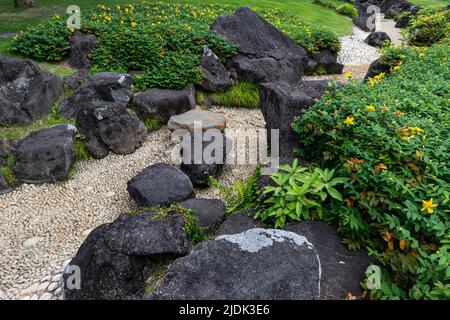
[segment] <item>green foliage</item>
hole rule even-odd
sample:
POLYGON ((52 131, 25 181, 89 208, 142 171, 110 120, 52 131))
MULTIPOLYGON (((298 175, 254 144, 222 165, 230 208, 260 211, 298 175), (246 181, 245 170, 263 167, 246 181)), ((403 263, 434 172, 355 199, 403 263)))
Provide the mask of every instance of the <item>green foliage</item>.
POLYGON ((228 90, 223 92, 213 93, 206 93, 198 91, 197 93, 197 99, 201 104, 208 97, 214 105, 217 106, 236 107, 241 108, 255 109, 259 108, 260 97, 259 94, 259 88, 255 85, 251 83, 243 81, 240 81, 234 86, 228 90))
POLYGON ((289 165, 279 166, 279 172, 272 175, 271 177, 277 186, 266 186, 263 193, 271 196, 264 202, 269 205, 268 208, 257 213, 256 217, 267 223, 268 219, 275 228, 282 228, 289 221, 295 221, 315 219, 325 219, 324 212, 324 208, 326 201, 329 196, 339 201, 343 200, 341 194, 335 187, 347 183, 347 178, 333 178, 335 170, 315 168, 314 170, 309 170, 305 167, 299 167, 296 158, 291 166, 289 165))
POLYGON ((216 179, 210 176, 210 183, 212 187, 219 190, 224 200, 227 211, 227 217, 230 217, 238 212, 248 208, 257 208, 259 195, 260 192, 258 184, 261 174, 261 169, 259 166, 252 175, 246 179, 234 181, 230 186, 224 186, 216 179))
POLYGON ((336 10, 336 5, 332 2, 328 0, 313 0, 313 3, 324 7, 327 8, 331 9, 336 10))
MULTIPOLYGON (((389 77, 382 75, 366 83, 354 81, 344 87, 326 95, 312 108, 294 121, 293 128, 304 145, 304 153, 323 167, 335 170, 339 176, 347 176, 350 180, 343 192, 344 201, 332 200, 330 212, 339 225, 339 230, 351 248, 367 247, 389 277, 383 279, 383 290, 372 289, 371 295, 377 298, 393 297, 416 299, 431 299, 448 296, 448 289, 445 285, 450 279, 448 244, 450 237, 450 157, 450 86, 450 66, 448 59, 450 52, 449 39, 440 44, 427 48, 405 48, 402 52, 402 64, 393 67, 389 77)), ((399 52, 391 54, 400 56, 399 52)))
POLYGON ((78 133, 75 138, 74 144, 75 158, 76 161, 81 160, 88 160, 92 159, 92 156, 87 147, 85 143, 86 139, 87 138, 83 135, 78 133))
POLYGON ((441 40, 447 38, 450 34, 450 10, 446 10, 445 8, 440 8, 428 7, 419 11, 416 15, 412 16, 407 28, 409 33, 408 40, 409 44, 420 46, 428 46, 441 40))
POLYGON ((163 125, 159 120, 154 118, 150 116, 140 119, 144 124, 148 130, 150 132, 159 130, 163 125))
POLYGON ((61 61, 67 58, 70 45, 68 40, 70 36, 70 31, 65 24, 65 20, 58 17, 39 24, 28 27, 26 31, 14 37, 11 49, 11 51, 37 60, 55 62, 61 61))
MULTIPOLYGON (((209 26, 221 14, 233 13, 235 8, 225 5, 206 5, 193 6, 189 4, 167 4, 160 2, 131 5, 116 5, 112 7, 101 5, 96 9, 83 11, 82 31, 96 35, 98 39, 95 50, 92 54, 92 72, 110 71, 121 72, 134 71, 134 85, 138 91, 151 87, 173 88, 180 89, 189 84, 195 84, 202 80, 199 65, 203 48, 206 44, 223 60, 236 55, 236 48, 210 30, 209 26)), ((22 55, 39 60, 56 61, 64 60, 68 56, 71 31, 64 24, 65 18, 56 16, 52 19, 31 27, 14 39, 11 50, 22 55)), ((320 27, 306 25, 297 16, 273 9, 271 10, 259 10, 263 16, 290 36, 309 52, 317 51, 322 48, 339 51, 339 39, 331 32, 320 27)))
POLYGON ((15 158, 13 154, 9 153, 8 152, 8 157, 5 165, 4 166, 0 168, 0 171, 3 175, 7 183, 10 185, 14 182, 14 174, 12 170, 12 167, 14 163, 15 158))
POLYGON ((162 219, 170 215, 175 215, 182 216, 185 221, 183 228, 192 244, 195 245, 205 240, 206 236, 204 230, 204 228, 197 225, 197 217, 193 211, 193 210, 185 208, 178 204, 174 204, 168 207, 157 206, 146 208, 142 208, 128 212, 127 215, 135 215, 140 214, 146 212, 153 212, 156 214, 152 216, 151 220, 162 219))
POLYGON ((347 16, 351 18, 355 18, 358 16, 357 9, 353 6, 355 5, 351 4, 345 3, 336 8, 336 12, 342 15, 343 15, 347 16))

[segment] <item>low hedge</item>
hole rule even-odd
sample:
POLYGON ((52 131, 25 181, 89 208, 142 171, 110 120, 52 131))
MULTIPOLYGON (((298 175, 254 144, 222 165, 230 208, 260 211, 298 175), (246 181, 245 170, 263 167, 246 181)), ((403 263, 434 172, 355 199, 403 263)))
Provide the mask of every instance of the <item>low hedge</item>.
POLYGON ((441 40, 448 37, 450 34, 450 10, 438 7, 428 7, 421 10, 415 15, 412 16, 407 28, 409 34, 408 39, 409 45, 428 46, 441 40))
MULTIPOLYGON (((82 31, 94 34, 99 38, 92 56, 93 72, 114 71, 118 72, 139 71, 134 77, 134 83, 138 90, 156 86, 164 88, 183 88, 188 84, 200 82, 201 78, 199 67, 203 46, 208 45, 223 61, 236 53, 236 48, 211 31, 209 27, 219 15, 233 13, 236 8, 225 5, 205 5, 195 6, 188 4, 167 4, 160 2, 135 5, 116 5, 110 8, 100 4, 95 10, 83 11, 82 31)), ((68 30, 65 24, 67 17, 54 16, 54 18, 29 28, 15 37, 11 48, 13 52, 35 59, 57 62, 68 58, 70 47, 69 41, 71 33, 76 30, 68 30)), ((258 10, 267 20, 281 29, 310 53, 322 49, 339 50, 339 39, 334 33, 322 28, 305 24, 298 17, 279 10, 258 10)))
POLYGON ((450 87, 450 40, 427 48, 403 48, 401 54, 389 54, 404 60, 392 68, 389 76, 382 74, 366 84, 354 81, 342 88, 326 95, 312 108, 294 121, 293 127, 304 147, 300 151, 308 156, 321 167, 336 170, 336 175, 347 177, 350 181, 342 191, 344 201, 333 201, 328 210, 327 218, 339 223, 339 230, 348 245, 352 248, 366 247, 382 268, 381 288, 370 290, 371 297, 379 299, 450 299, 450 293, 450 87))

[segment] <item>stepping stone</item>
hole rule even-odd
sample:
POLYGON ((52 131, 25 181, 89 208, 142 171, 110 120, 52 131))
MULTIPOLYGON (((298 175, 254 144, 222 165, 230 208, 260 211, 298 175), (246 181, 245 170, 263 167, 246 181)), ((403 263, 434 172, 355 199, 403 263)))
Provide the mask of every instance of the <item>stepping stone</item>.
POLYGON ((142 207, 167 206, 195 197, 193 186, 188 176, 180 170, 163 163, 159 163, 148 167, 128 182, 127 190, 132 198, 136 201, 139 206, 142 207))
POLYGON ((183 129, 192 132, 200 130, 219 129, 217 130, 223 131, 226 126, 226 120, 223 114, 198 109, 194 109, 184 113, 180 115, 172 116, 169 120, 168 124, 168 128, 173 131, 179 129, 183 129))

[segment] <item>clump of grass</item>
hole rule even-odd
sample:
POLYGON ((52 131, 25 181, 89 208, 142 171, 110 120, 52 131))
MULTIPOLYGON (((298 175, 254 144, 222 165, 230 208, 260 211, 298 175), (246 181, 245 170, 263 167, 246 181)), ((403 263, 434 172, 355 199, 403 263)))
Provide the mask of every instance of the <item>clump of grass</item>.
POLYGON ((197 94, 197 100, 201 104, 206 98, 210 99, 213 105, 219 106, 232 107, 254 109, 259 108, 260 99, 259 94, 259 88, 255 85, 249 82, 239 81, 235 86, 224 92, 212 93, 211 94, 199 91, 197 94))
POLYGON ((13 154, 9 153, 8 156, 6 164, 2 167, 1 166, 0 171, 3 175, 8 184, 11 185, 14 181, 15 178, 13 173, 12 168, 14 161, 15 158, 13 154))
POLYGON ((81 134, 77 134, 75 138, 74 144, 75 158, 77 161, 80 160, 88 160, 92 159, 92 156, 87 147, 85 143, 86 139, 86 137, 85 136, 81 134))
POLYGON ((141 119, 141 120, 144 124, 148 130, 150 132, 159 130, 163 125, 161 121, 150 116, 149 116, 141 119))
POLYGON ((171 259, 165 259, 163 260, 158 262, 152 265, 149 273, 150 275, 148 279, 146 281, 145 294, 148 295, 152 294, 164 281, 165 279, 166 272, 170 265, 172 261, 171 259))
POLYGON ((36 120, 29 124, 23 125, 15 125, 0 127, 0 138, 17 139, 23 139, 32 132, 51 127, 52 126, 60 124, 73 124, 75 120, 71 119, 64 119, 60 117, 58 109, 59 101, 52 106, 50 114, 40 119, 36 120))

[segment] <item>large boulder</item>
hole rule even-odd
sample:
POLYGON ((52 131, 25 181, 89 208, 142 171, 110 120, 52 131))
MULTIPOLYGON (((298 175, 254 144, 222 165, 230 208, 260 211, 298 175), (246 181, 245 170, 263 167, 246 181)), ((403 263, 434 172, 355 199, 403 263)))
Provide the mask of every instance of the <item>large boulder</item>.
POLYGON ((306 238, 293 233, 279 230, 252 229, 239 234, 220 236, 213 240, 202 243, 195 247, 191 253, 184 257, 175 260, 168 270, 164 283, 148 298, 158 300, 309 300, 318 299, 320 295, 320 263, 317 253, 312 244, 308 242, 306 238))
POLYGON ((220 227, 218 235, 229 235, 238 234, 251 229, 258 228, 263 228, 262 224, 259 220, 255 220, 254 217, 256 214, 256 209, 244 209, 234 214, 225 221, 220 227))
POLYGON ((55 76, 48 72, 43 70, 35 63, 29 60, 21 60, 8 58, 0 56, 0 126, 16 124, 27 124, 50 113, 52 106, 59 98, 62 94, 62 83, 59 77, 55 76))
POLYGON ((130 195, 137 203, 141 207, 168 206, 172 204, 178 203, 191 198, 195 197, 193 186, 188 176, 180 170, 163 163, 160 163, 149 166, 129 181, 127 189, 130 195))
POLYGON ((76 132, 76 128, 70 125, 58 125, 51 128, 39 130, 30 134, 21 141, 15 153, 15 158, 12 168, 15 178, 20 181, 27 183, 50 183, 63 180, 65 179, 74 160, 74 137, 76 132))
POLYGON ((164 123, 167 123, 171 116, 181 114, 195 108, 196 107, 195 92, 194 86, 190 85, 183 90, 176 90, 153 88, 136 94, 133 102, 134 108, 138 116, 141 118, 151 117, 164 123))
POLYGON ((204 133, 200 132, 197 132, 193 134, 186 134, 182 136, 181 147, 181 153, 182 159, 180 169, 188 176, 195 187, 200 188, 204 188, 209 186, 209 176, 216 177, 220 174, 226 161, 227 154, 231 149, 231 139, 229 139, 217 129, 210 129, 204 133))
POLYGON ((384 32, 371 32, 368 36, 364 41, 367 44, 374 47, 382 47, 385 43, 386 41, 390 42, 391 40, 391 38, 384 32))
POLYGON ((232 87, 233 83, 231 79, 227 70, 215 53, 205 46, 201 60, 201 71, 203 80, 199 86, 203 90, 207 92, 217 92, 224 91, 232 87))
POLYGON ((91 66, 90 58, 91 54, 95 48, 97 40, 96 36, 92 34, 88 34, 77 31, 71 36, 70 43, 70 52, 69 65, 74 68, 79 69, 89 69, 91 66))
POLYGON ((352 20, 355 25, 361 29, 365 31, 374 31, 376 28, 375 24, 375 20, 373 17, 374 12, 371 7, 371 6, 376 5, 378 5, 372 2, 374 1, 360 1, 356 0, 355 2, 355 6, 357 10, 358 16, 352 20))
POLYGON ((73 94, 62 101, 59 108, 60 114, 65 118, 71 118, 77 116, 78 112, 85 107, 91 105, 100 107, 106 103, 115 103, 125 107, 131 100, 133 96, 133 90, 132 79, 130 75, 110 72, 103 72, 94 75, 80 86, 73 94))
POLYGON ((327 49, 323 49, 319 51, 312 54, 311 58, 314 62, 314 71, 318 70, 323 71, 327 74, 341 74, 343 70, 344 66, 343 64, 337 62, 337 54, 327 49))
POLYGON ((221 113, 214 112, 198 109, 194 109, 178 115, 175 115, 170 118, 168 122, 168 128, 173 131, 179 129, 187 130, 193 132, 196 130, 200 130, 205 131, 211 129, 216 129, 222 131, 226 128, 226 121, 225 116, 221 113), (198 128, 194 127, 198 124, 198 128))
POLYGON ((320 258, 322 274, 321 285, 321 299, 345 299, 349 292, 354 296, 362 296, 362 289, 359 283, 363 281, 365 271, 370 264, 370 260, 366 250, 350 251, 342 242, 341 238, 338 236, 336 228, 319 221, 303 221, 299 222, 291 222, 286 225, 285 230, 293 232, 306 237, 314 246, 320 258))
MULTIPOLYGON (((330 89, 328 80, 321 80, 317 81, 305 81, 297 83, 280 82, 268 83, 264 83, 260 85, 260 107, 266 122, 266 127, 268 130, 279 129, 279 156, 282 157, 294 158, 293 149, 299 145, 298 139, 291 129, 291 125, 295 117, 301 115, 304 110, 310 108, 326 91, 330 89)), ((271 146, 270 131, 267 135, 268 139, 268 145, 271 146)))
POLYGON ((159 218, 155 212, 147 211, 135 215, 123 214, 110 224, 102 225, 91 232, 65 270, 63 277, 65 299, 72 300, 112 300, 139 299, 144 295, 146 279, 152 274, 152 269, 159 264, 186 254, 191 250, 191 244, 184 229, 186 218, 182 213, 171 212, 166 216, 159 218), (80 268, 79 289, 69 287, 72 268, 80 268))
POLYGON ((236 69, 240 77, 244 79, 255 83, 279 81, 296 81, 300 80, 303 68, 307 65, 308 60, 306 51, 301 47, 295 44, 293 40, 281 32, 275 27, 266 21, 254 11, 245 7, 240 7, 234 14, 228 15, 222 15, 211 25, 211 29, 234 45, 238 48, 238 55, 227 63, 228 68, 236 69))
POLYGON ((96 158, 103 158, 107 156, 110 151, 117 154, 124 155, 130 154, 139 148, 147 136, 148 132, 145 126, 134 113, 129 112, 124 104, 120 103, 99 103, 93 102, 85 106, 79 111, 76 120, 76 124, 79 131, 87 138, 86 145, 91 154, 96 158))
POLYGON ((216 199, 190 199, 180 203, 181 206, 187 209, 191 209, 197 217, 197 225, 202 228, 208 233, 214 232, 221 223, 225 218, 226 214, 226 209, 224 204, 222 200, 216 199))

